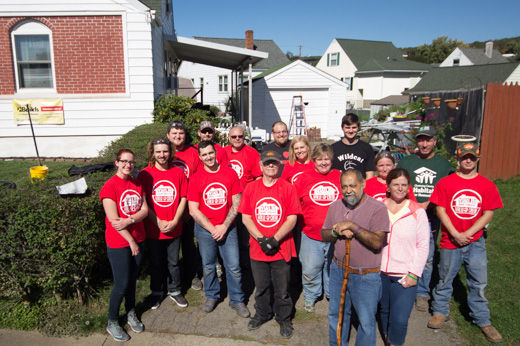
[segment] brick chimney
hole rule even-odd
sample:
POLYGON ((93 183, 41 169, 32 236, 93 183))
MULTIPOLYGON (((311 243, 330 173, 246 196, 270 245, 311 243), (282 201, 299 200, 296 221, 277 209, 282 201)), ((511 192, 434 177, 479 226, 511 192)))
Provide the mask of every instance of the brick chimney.
POLYGON ((493 50, 493 41, 487 41, 485 45, 485 54, 488 58, 492 58, 493 50))
POLYGON ((245 48, 253 50, 254 48, 253 34, 253 30, 247 30, 245 33, 245 48))

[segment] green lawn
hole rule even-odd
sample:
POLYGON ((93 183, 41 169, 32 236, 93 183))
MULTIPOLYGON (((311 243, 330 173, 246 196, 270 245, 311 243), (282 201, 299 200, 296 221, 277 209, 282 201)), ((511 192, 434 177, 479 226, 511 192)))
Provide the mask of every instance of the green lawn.
MULTIPOLYGON (((505 207, 497 211, 489 229, 487 240, 488 260, 488 286, 485 293, 489 301, 492 322, 503 335, 507 345, 520 345, 520 283, 518 265, 520 261, 520 238, 518 234, 520 227, 520 211, 518 207, 520 192, 520 177, 508 180, 496 182, 501 194, 505 207)), ((50 334, 81 334, 93 331, 102 331, 106 320, 108 297, 111 287, 111 282, 107 282, 106 286, 100 289, 96 297, 92 298, 87 306, 81 306, 72 300, 56 304, 47 303, 42 306, 28 306, 16 301, 0 298, 0 328, 39 329, 50 334), (41 324, 45 320, 48 324, 41 324)), ((465 275, 462 268, 456 283, 456 293, 451 305, 451 317, 456 321, 460 334, 472 345, 488 345, 477 326, 472 325, 467 305, 465 275)), ((29 175, 29 168, 39 163, 31 161, 0 161, 0 180, 11 180, 19 185, 30 184, 29 175)), ((86 163, 56 162, 45 162, 49 169, 49 178, 56 178, 63 183, 77 178, 68 177, 66 171, 73 164, 78 166, 86 163)), ((143 277, 138 284, 138 302, 142 302, 148 291, 148 277, 143 277)), ((196 304, 201 304, 195 297, 188 297, 196 304)))

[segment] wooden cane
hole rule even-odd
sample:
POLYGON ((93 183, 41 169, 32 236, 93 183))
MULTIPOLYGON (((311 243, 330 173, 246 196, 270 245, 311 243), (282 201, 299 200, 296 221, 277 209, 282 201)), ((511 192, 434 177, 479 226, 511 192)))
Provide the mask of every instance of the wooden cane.
POLYGON ((339 311, 337 327, 337 346, 341 346, 342 326, 343 321, 344 307, 347 288, 349 272, 348 267, 349 269, 350 251, 351 239, 345 239, 345 255, 343 283, 342 284, 340 299, 339 311))

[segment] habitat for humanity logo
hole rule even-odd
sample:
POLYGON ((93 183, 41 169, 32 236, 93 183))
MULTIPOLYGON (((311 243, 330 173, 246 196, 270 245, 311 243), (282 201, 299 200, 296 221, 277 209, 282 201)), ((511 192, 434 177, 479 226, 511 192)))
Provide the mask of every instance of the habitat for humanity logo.
POLYGON ((417 183, 422 184, 433 184, 433 182, 437 175, 438 174, 434 171, 425 167, 422 167, 414 171, 416 175, 415 179, 417 183))

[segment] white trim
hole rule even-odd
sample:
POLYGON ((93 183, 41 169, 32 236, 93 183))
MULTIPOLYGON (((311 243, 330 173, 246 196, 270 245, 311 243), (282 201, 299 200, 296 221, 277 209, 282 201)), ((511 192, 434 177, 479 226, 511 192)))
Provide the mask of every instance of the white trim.
POLYGON ((129 94, 130 89, 129 80, 129 73, 128 40, 128 35, 127 26, 128 26, 127 19, 127 12, 125 12, 121 14, 121 21, 123 41, 123 51, 125 82, 125 92, 128 96, 129 94))
POLYGON ((187 44, 199 47, 212 49, 235 53, 264 59, 268 58, 268 53, 266 52, 257 51, 244 48, 237 47, 206 41, 190 38, 179 36, 177 36, 177 42, 184 44, 187 44))
POLYGON ((279 74, 284 72, 289 69, 297 65, 300 65, 318 74, 335 83, 344 87, 348 86, 347 85, 347 84, 338 79, 331 75, 311 65, 302 61, 303 60, 296 60, 290 64, 276 71, 275 71, 268 75, 263 77, 266 81, 272 78, 273 78, 279 74))
MULTIPOLYGON (((50 11, 46 11, 42 10, 37 12, 12 12, 4 11, 0 13, 0 17, 39 17, 37 18, 46 17, 73 16, 90 16, 94 15, 97 16, 108 15, 106 16, 113 15, 120 15, 126 11, 120 10, 122 11, 70 11, 64 12, 50 11)), ((142 11, 145 13, 149 11, 142 11)))

